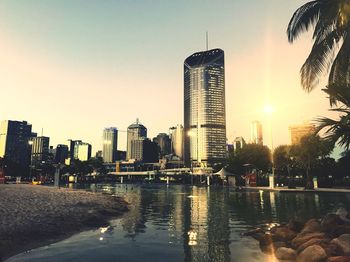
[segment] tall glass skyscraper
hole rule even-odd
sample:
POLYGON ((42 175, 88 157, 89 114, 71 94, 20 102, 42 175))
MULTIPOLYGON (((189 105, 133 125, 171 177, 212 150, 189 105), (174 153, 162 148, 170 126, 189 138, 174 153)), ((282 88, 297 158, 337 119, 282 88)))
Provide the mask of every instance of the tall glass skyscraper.
POLYGON ((225 104, 225 80, 224 57, 224 51, 220 49, 211 49, 213 50, 195 53, 187 58, 184 63, 184 129, 185 141, 184 145, 185 161, 186 165, 190 167, 191 161, 194 165, 201 166, 210 166, 216 163, 222 162, 226 157, 226 127, 225 104))
POLYGON ((103 162, 108 163, 113 163, 116 161, 117 157, 117 148, 118 136, 118 132, 117 128, 113 127, 109 127, 111 128, 105 128, 103 132, 103 154, 102 152, 103 158, 103 162))

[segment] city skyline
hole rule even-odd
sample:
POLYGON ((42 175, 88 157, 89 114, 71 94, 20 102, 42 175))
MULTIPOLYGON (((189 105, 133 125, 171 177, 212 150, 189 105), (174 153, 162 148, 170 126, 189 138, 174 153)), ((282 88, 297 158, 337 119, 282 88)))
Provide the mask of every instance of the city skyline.
MULTIPOLYGON (((183 123, 183 73, 182 62, 189 54, 205 49, 205 32, 209 30, 209 48, 221 47, 226 52, 226 93, 227 137, 230 144, 238 135, 249 139, 249 123, 256 119, 267 125, 266 117, 262 111, 264 105, 269 102, 277 108, 273 117, 274 145, 289 144, 288 126, 323 115, 329 115, 327 98, 321 91, 322 83, 316 90, 309 94, 301 90, 299 70, 311 46, 310 38, 297 41, 293 46, 288 43, 285 31, 290 17, 294 10, 306 1, 286 1, 282 2, 276 1, 255 1, 251 3, 234 3, 224 0, 220 6, 210 2, 202 2, 201 11, 196 10, 196 4, 179 1, 176 5, 159 1, 148 7, 146 3, 137 2, 127 5, 123 3, 107 2, 103 5, 93 1, 83 6, 79 1, 72 3, 65 1, 43 3, 39 1, 18 2, 4 1, 1 11, 1 45, 4 55, 0 65, 5 77, 0 80, 0 85, 7 97, 1 106, 0 119, 25 120, 33 125, 33 130, 44 128, 44 135, 49 137, 52 145, 60 144, 70 138, 84 140, 92 144, 94 152, 102 148, 101 130, 107 126, 116 126, 123 131, 138 116, 149 130, 149 137, 155 137, 158 133, 167 131, 169 127, 183 123), (190 17, 202 23, 188 25, 176 19, 173 9, 183 12, 183 21, 190 17), (243 13, 249 13, 257 18, 253 21, 243 13), (215 7, 220 15, 209 12, 215 7), (245 31, 240 27, 242 23, 246 24, 245 31), (139 11, 138 15, 132 13, 135 8, 139 11), (123 37, 128 41, 122 42, 123 37)), ((119 133, 120 150, 126 150, 126 133, 119 133)), ((269 145, 269 136, 264 132, 264 143, 269 145)))

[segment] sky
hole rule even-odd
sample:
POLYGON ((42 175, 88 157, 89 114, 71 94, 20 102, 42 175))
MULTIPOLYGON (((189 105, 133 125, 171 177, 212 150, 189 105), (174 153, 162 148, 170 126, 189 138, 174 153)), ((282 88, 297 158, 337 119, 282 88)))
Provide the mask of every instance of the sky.
POLYGON ((126 128, 138 118, 148 129, 148 136, 151 138, 162 132, 168 133, 169 127, 183 123, 183 61, 193 53, 205 50, 205 34, 209 32, 209 48, 222 48, 225 53, 226 109, 228 143, 236 137, 241 136, 250 141, 250 121, 258 120, 263 123, 264 143, 270 145, 269 123, 272 123, 272 134, 274 146, 290 143, 288 126, 312 120, 319 116, 333 116, 328 112, 329 106, 326 94, 321 91, 325 80, 310 94, 301 89, 299 71, 312 46, 311 33, 304 34, 293 45, 287 42, 286 29, 293 12, 306 1, 294 0, 120 0, 0 0, 0 120, 26 120, 32 124, 34 131, 50 137, 50 144, 54 146, 69 139, 80 139, 92 144, 94 153, 102 148, 102 132, 105 127, 115 126, 120 130, 118 148, 124 151, 126 147, 126 128), (275 110, 270 120, 263 110, 265 104, 272 104, 275 110))

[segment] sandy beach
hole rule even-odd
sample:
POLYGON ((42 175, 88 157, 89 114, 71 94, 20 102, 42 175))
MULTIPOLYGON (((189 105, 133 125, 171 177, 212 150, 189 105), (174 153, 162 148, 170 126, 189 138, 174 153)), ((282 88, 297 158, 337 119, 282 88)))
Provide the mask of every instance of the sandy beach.
POLYGON ((64 188, 59 189, 51 187, 27 185, 17 185, 0 185, 0 261, 18 253, 37 247, 55 242, 68 237, 75 233, 85 230, 102 226, 107 225, 109 220, 120 215, 127 210, 127 204, 123 199, 113 196, 79 190, 72 190, 64 188))

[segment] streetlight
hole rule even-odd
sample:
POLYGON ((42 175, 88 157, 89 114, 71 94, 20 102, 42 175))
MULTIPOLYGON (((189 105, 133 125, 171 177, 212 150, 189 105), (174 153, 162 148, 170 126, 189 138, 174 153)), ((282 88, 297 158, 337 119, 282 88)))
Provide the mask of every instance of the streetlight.
POLYGON ((269 177, 269 186, 272 190, 274 187, 274 179, 275 175, 274 164, 273 153, 274 149, 273 142, 272 125, 272 115, 274 111, 274 109, 272 105, 268 104, 266 105, 265 105, 263 110, 267 115, 269 118, 270 130, 270 134, 271 152, 271 157, 272 169, 272 173, 269 177))

